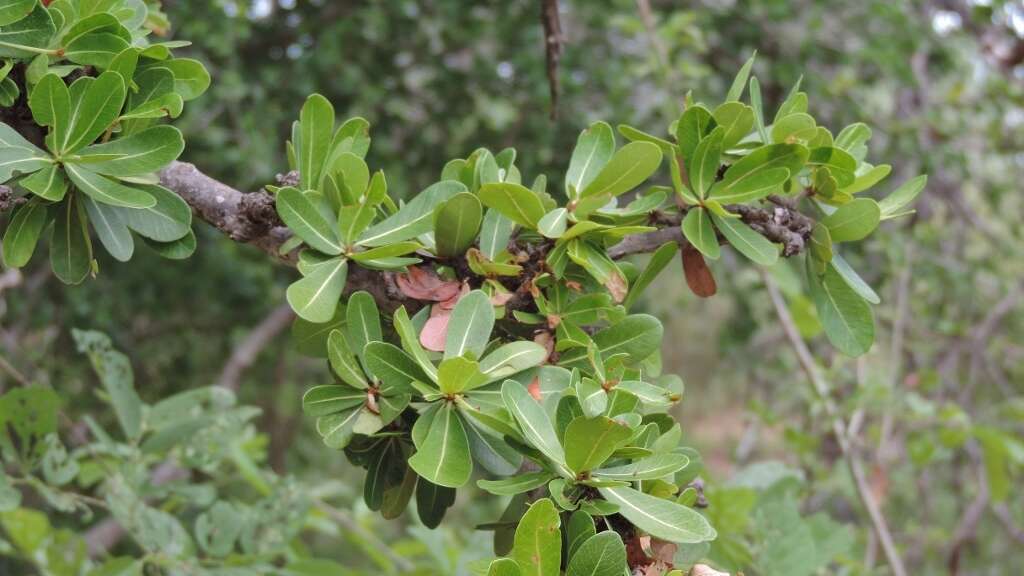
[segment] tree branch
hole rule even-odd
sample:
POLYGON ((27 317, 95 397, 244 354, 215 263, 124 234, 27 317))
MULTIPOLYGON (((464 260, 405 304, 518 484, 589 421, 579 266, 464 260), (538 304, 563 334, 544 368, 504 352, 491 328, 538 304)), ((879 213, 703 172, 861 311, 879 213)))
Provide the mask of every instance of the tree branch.
MULTIPOLYGON (((195 215, 236 241, 253 245, 286 264, 295 265, 297 258, 296 250, 282 255, 279 248, 291 237, 291 232, 283 225, 275 211, 273 195, 265 191, 245 193, 208 176, 189 163, 173 162, 160 173, 161 184, 181 196, 192 208, 195 215)), ((790 256, 803 251, 814 221, 790 206, 777 203, 769 206, 730 205, 725 208, 739 215, 742 221, 771 241, 783 245, 783 255, 790 256)), ((395 288, 394 273, 370 270, 352 264, 348 272, 345 295, 361 290, 369 292, 382 308, 391 311, 404 304, 413 311, 424 305, 420 301, 408 298, 395 288)), ((682 245, 686 242, 680 228, 682 214, 662 214, 653 219, 659 230, 627 237, 607 250, 611 258, 620 259, 633 254, 652 252, 665 242, 674 241, 682 245)), ((529 278, 519 278, 517 284, 525 285, 529 278)))
POLYGON ((235 348, 224 366, 218 379, 218 385, 234 391, 238 390, 242 375, 257 359, 260 353, 272 342, 274 338, 290 326, 295 315, 289 304, 285 303, 277 307, 257 325, 253 328, 246 338, 235 348))
POLYGON ((813 390, 823 404, 827 415, 832 419, 832 429, 853 479, 855 488, 892 571, 895 576, 907 576, 907 572, 891 534, 885 517, 868 483, 861 459, 856 453, 842 416, 830 395, 829 387, 819 367, 798 330, 782 294, 773 278, 763 268, 759 270, 767 288, 777 316, 802 368, 811 384, 813 390))

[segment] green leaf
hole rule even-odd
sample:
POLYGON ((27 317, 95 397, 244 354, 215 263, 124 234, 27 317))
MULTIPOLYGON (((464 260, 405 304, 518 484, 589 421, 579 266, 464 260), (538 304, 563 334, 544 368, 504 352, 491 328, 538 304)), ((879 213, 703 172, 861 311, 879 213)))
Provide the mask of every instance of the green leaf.
MULTIPOLYGON (((626 354, 631 362, 641 362, 659 349, 664 329, 657 318, 644 314, 629 315, 620 321, 597 332, 593 337, 593 341, 604 358, 608 358, 616 354, 626 354)), ((560 365, 570 368, 582 365, 587 353, 581 348, 566 351, 561 357, 560 365)))
POLYGON ((29 173, 34 172, 52 163, 52 161, 47 154, 26 140, 12 128, 6 124, 0 122, 0 183, 5 182, 17 173, 29 173))
POLYGON ((119 261, 124 262, 130 260, 134 250, 134 243, 129 229, 121 220, 118 215, 117 208, 109 205, 96 202, 87 196, 81 198, 93 227, 101 243, 110 255, 119 261))
POLYGON ((163 125, 150 128, 135 134, 106 143, 89 146, 82 150, 74 162, 80 164, 88 164, 89 169, 100 174, 118 177, 134 176, 156 172, 178 158, 184 148, 184 141, 180 131, 175 127, 163 125))
POLYGON ((310 247, 329 255, 339 255, 343 251, 337 237, 335 228, 325 220, 321 212, 307 195, 293 187, 284 187, 277 192, 276 199, 276 209, 283 222, 310 247))
POLYGON ((690 462, 689 457, 683 454, 671 453, 655 454, 627 464, 597 470, 593 472, 594 477, 605 479, 623 481, 653 480, 663 478, 687 467, 690 462))
POLYGON ((674 258, 678 250, 678 244, 673 241, 664 243, 654 252, 645 268, 633 283, 627 297, 622 305, 628 310, 642 293, 643 291, 674 258))
POLYGON ((584 414, 589 417, 593 417, 603 414, 607 408, 608 394, 601 384, 590 378, 585 377, 580 379, 575 388, 576 395, 584 414))
POLYGON ((192 212, 189 206, 180 196, 158 185, 138 185, 137 187, 155 198, 156 205, 143 209, 115 208, 120 220, 139 235, 151 240, 164 243, 173 242, 188 237, 191 233, 192 212))
POLYGON ((162 68, 171 72, 174 78, 174 90, 186 101, 197 98, 204 93, 210 84, 210 75, 203 65, 198 60, 183 58, 172 58, 152 65, 146 69, 162 68))
POLYGON ((751 130, 754 125, 754 110, 749 106, 736 101, 728 101, 717 107, 713 112, 713 116, 718 126, 723 128, 722 147, 723 151, 731 148, 743 139, 751 130))
POLYGON ((427 382, 428 378, 414 360, 401 349, 389 343, 378 341, 371 341, 365 347, 364 351, 366 364, 369 369, 382 383, 382 390, 389 394, 394 391, 403 392, 416 392, 411 382, 427 382))
POLYGON ((827 267, 824 276, 820 277, 812 270, 809 258, 807 272, 810 288, 810 292, 818 313, 819 318, 827 336, 834 346, 846 355, 855 357, 866 353, 871 347, 874 337, 874 323, 870 307, 858 293, 850 287, 839 273, 831 266, 827 267))
POLYGON ((406 352, 411 354, 424 373, 428 375, 430 381, 436 381, 437 377, 437 371, 429 356, 420 343, 417 331, 410 320, 403 305, 393 315, 393 325, 400 338, 402 345, 406 352))
POLYGON ((14 268, 21 268, 29 262, 42 232, 49 220, 48 206, 38 199, 31 199, 29 202, 15 209, 3 237, 3 257, 5 265, 14 268))
POLYGON ((138 188, 126 186, 90 170, 81 165, 66 163, 64 167, 68 175, 77 188, 98 202, 120 207, 141 209, 154 207, 157 203, 156 199, 149 193, 138 188))
POLYGON ((817 127, 814 118, 805 113, 794 113, 781 118, 773 124, 771 132, 772 141, 775 143, 795 143, 799 141, 807 141, 813 138, 817 132, 817 127))
POLYGON ((858 198, 839 207, 833 213, 822 220, 822 224, 828 228, 833 242, 857 241, 863 239, 876 229, 881 219, 881 210, 879 204, 870 198, 858 198))
POLYGON ((81 18, 72 24, 62 35, 61 43, 65 46, 86 35, 103 32, 115 34, 127 40, 131 39, 130 32, 123 26, 115 15, 103 11, 91 14, 80 14, 81 18))
POLYGON ((189 229, 184 236, 176 240, 165 242, 156 241, 149 238, 143 237, 143 242, 160 256, 167 259, 178 260, 187 259, 195 252, 197 245, 195 234, 189 229))
POLYGON ((504 379, 529 368, 542 364, 548 356, 547 350, 539 344, 528 340, 506 343, 483 358, 479 365, 481 373, 486 377, 488 382, 504 379))
POLYGON ((437 527, 443 518, 447 509, 455 503, 456 489, 440 486, 420 478, 417 483, 416 489, 417 511, 420 519, 426 527, 432 529, 437 527))
POLYGON ((48 10, 40 3, 35 3, 35 8, 26 16, 4 26, 0 33, 0 57, 25 58, 31 58, 45 50, 56 32, 56 27, 48 10))
POLYGON ((868 170, 856 176, 853 182, 847 186, 843 187, 842 192, 849 194, 856 194, 871 188, 887 177, 891 173, 892 167, 887 164, 884 164, 872 167, 868 170))
POLYGON ((542 471, 521 474, 500 480, 478 480, 477 485, 484 490, 493 494, 501 496, 509 496, 527 492, 546 485, 550 481, 556 477, 550 473, 542 471))
POLYGON ((722 218, 712 213, 711 217, 715 225, 723 234, 731 245, 750 260, 763 266, 772 266, 778 261, 779 251, 777 247, 763 236, 739 220, 732 218, 722 218))
POLYGON ((483 377, 479 370, 479 366, 476 361, 461 357, 454 357, 443 360, 438 367, 438 382, 440 390, 443 394, 450 395, 461 393, 485 383, 483 377))
POLYGON ((927 182, 927 175, 920 175, 904 183, 882 200, 879 203, 883 220, 899 216, 906 206, 913 202, 924 188, 927 182))
POLYGON ((367 389, 369 384, 355 356, 352 352, 344 335, 340 330, 335 329, 330 332, 327 341, 327 354, 330 365, 335 373, 348 385, 358 389, 367 389))
MULTIPOLYGON (((511 447, 503 438, 503 433, 494 430, 491 426, 497 418, 492 416, 488 423, 482 422, 479 417, 481 412, 469 408, 466 402, 460 402, 459 409, 467 428, 473 459, 491 473, 500 476, 507 476, 515 474, 520 470, 523 460, 522 454, 517 450, 511 447)), ((508 425, 516 437, 518 434, 512 427, 508 425)))
POLYGON ((28 16, 34 9, 37 4, 37 0, 2 0, 0 3, 0 26, 7 26, 16 22, 28 16))
POLYGON ((468 481, 472 472, 472 463, 468 439, 464 425, 453 403, 445 403, 440 409, 431 422, 426 437, 413 456, 409 458, 408 463, 420 476, 435 484, 453 488, 460 487, 468 481))
POLYGON ((479 358, 483 353, 488 343, 495 319, 494 309, 487 295, 479 290, 474 290, 460 298, 452 312, 448 325, 445 343, 444 359, 462 356, 469 354, 473 358, 479 358))
POLYGON ((521 576, 522 573, 517 563, 512 558, 497 558, 491 562, 488 568, 487 576, 521 576))
POLYGON ((32 91, 29 102, 33 117, 38 124, 50 127, 50 132, 47 138, 47 143, 52 150, 58 150, 52 143, 62 143, 67 139, 70 126, 71 102, 70 93, 64 81, 55 74, 50 73, 44 76, 32 91))
POLYGON ((65 197, 68 187, 67 179, 57 164, 46 163, 43 167, 20 182, 21 186, 43 199, 53 202, 58 202, 65 197))
POLYGON ((688 211, 681 225, 684 235, 689 242, 703 254, 709 258, 716 259, 720 257, 720 248, 716 234, 707 210, 697 207, 688 211))
POLYGON ((123 78, 117 72, 105 72, 96 78, 79 78, 72 87, 71 93, 73 97, 67 137, 63 142, 54 142, 60 153, 66 155, 76 151, 92 143, 110 127, 118 117, 125 100, 126 91, 123 78), (85 88, 80 92, 75 89, 79 82, 87 82, 85 88))
POLYGON ((857 294, 870 303, 876 305, 881 302, 879 295, 859 276, 839 254, 833 254, 830 264, 835 270, 857 294))
POLYGON ((488 209, 485 214, 481 228, 480 237, 480 250, 489 260, 494 261, 500 252, 506 249, 515 227, 515 222, 507 218, 498 210, 488 209))
POLYGON ((346 447, 350 442, 355 433, 354 428, 360 416, 365 413, 363 406, 357 406, 339 412, 319 417, 316 422, 317 431, 321 436, 325 445, 331 448, 339 450, 346 447))
POLYGON ((661 162, 662 156, 661 150, 657 145, 647 142, 630 142, 617 151, 597 175, 579 194, 580 198, 589 197, 615 197, 634 188, 643 182, 656 171, 661 162))
POLYGON ((709 197, 723 203, 733 203, 746 202, 766 196, 790 177, 800 171, 807 159, 809 152, 807 148, 798 144, 775 144, 758 148, 736 162, 727 169, 722 179, 712 186, 709 197), (785 177, 780 169, 786 169, 785 177))
POLYGON ((65 200, 55 217, 55 222, 51 232, 50 251, 51 265, 55 275, 66 284, 76 284, 84 280, 90 271, 92 258, 90 238, 86 225, 86 216, 80 202, 72 195, 65 200))
POLYGON ((467 192, 462 192, 454 196, 439 207, 435 216, 434 233, 437 255, 444 257, 451 257, 463 254, 473 243, 480 229, 483 215, 480 202, 474 194, 467 192))
POLYGON ((628 487, 598 488, 602 496, 610 502, 619 505, 619 513, 637 527, 658 538, 672 542, 687 544, 694 544, 713 540, 717 535, 715 530, 702 515, 692 509, 668 500, 648 495, 628 487))
POLYGON ((747 61, 746 61, 737 74, 726 96, 726 102, 739 100, 746 85, 753 65, 757 55, 756 49, 747 61))
POLYGON ((321 323, 329 321, 333 316, 344 288, 347 274, 347 260, 340 258, 335 258, 317 265, 303 278, 290 285, 286 292, 286 299, 298 316, 310 322, 321 323))
POLYGON ((788 169, 779 167, 758 172, 750 177, 734 181, 728 184, 722 185, 720 181, 714 185, 709 195, 710 199, 714 200, 722 204, 735 204, 746 203, 761 199, 773 193, 781 190, 782 186, 791 177, 788 169))
POLYGON ((363 405, 367 399, 366 391, 340 385, 322 385, 311 388, 303 395, 302 402, 303 412, 310 416, 324 416, 352 409, 363 405))
POLYGON ((348 337, 356 356, 365 361, 365 352, 367 345, 371 342, 383 340, 379 310, 373 296, 365 291, 358 291, 349 296, 346 313, 348 337))
POLYGON ((589 471, 601 465, 621 445, 632 437, 633 432, 626 426, 603 416, 598 416, 591 418, 576 418, 570 423, 565 432, 564 441, 566 462, 570 469, 578 474, 589 471))
POLYGON ((411 201, 385 220, 364 231, 357 243, 364 246, 381 246, 410 239, 433 230, 433 216, 435 207, 459 193, 467 191, 465 185, 456 181, 447 180, 435 183, 414 197, 411 201))
POLYGON ((851 185, 855 179, 855 171, 857 167, 857 161, 848 153, 840 148, 828 146, 820 146, 811 149, 807 160, 808 165, 827 169, 832 176, 836 179, 837 185, 841 188, 851 185))
POLYGON ((314 189, 319 181, 333 137, 335 120, 333 107, 327 99, 319 94, 313 94, 307 98, 300 112, 300 128, 301 140, 298 144, 299 162, 299 168, 302 190, 314 189))
POLYGON ((579 193, 589 185, 613 155, 615 148, 615 137, 611 128, 606 122, 596 122, 580 133, 566 173, 565 182, 566 194, 571 199, 578 197, 579 193))
POLYGON ((765 127, 760 85, 756 77, 751 77, 749 82, 750 100, 751 106, 754 110, 755 114, 755 122, 761 142, 765 144, 769 143, 769 136, 765 127))
POLYGON ((564 208, 557 208, 545 214, 538 222, 538 231, 546 237, 556 239, 562 236, 566 230, 568 211, 564 208))
POLYGON ((588 513, 578 509, 569 516, 566 533, 567 553, 566 557, 571 560, 575 555, 581 545, 596 534, 596 528, 592 516, 588 513))
POLYGON ((507 218, 529 229, 536 229, 539 221, 546 214, 543 204, 535 192, 519 184, 505 182, 503 183, 489 183, 482 186, 479 192, 480 201, 486 206, 498 211, 507 218))
POLYGON ((853 153, 855 149, 865 144, 872 137, 872 129, 862 122, 858 122, 847 126, 843 129, 835 139, 834 145, 847 151, 853 153))
POLYGON ((523 576, 560 576, 561 548, 560 520, 558 511, 550 499, 542 499, 533 503, 524 515, 517 526, 511 556, 519 566, 523 576))
POLYGON ((722 140, 725 130, 720 126, 714 129, 706 138, 702 139, 695 149, 687 164, 689 179, 692 188, 699 198, 703 199, 716 178, 720 163, 720 157, 722 150, 722 140))
POLYGON ((134 379, 131 364, 127 356, 113 348, 110 339, 102 333, 72 329, 72 334, 79 350, 88 354, 93 368, 102 384, 119 423, 126 437, 133 440, 139 438, 142 432, 142 420, 143 404, 134 387, 134 379))
POLYGON ((619 534, 610 530, 602 532, 591 537, 583 543, 569 561, 566 576, 621 576, 627 571, 626 562, 626 549, 619 534))
POLYGON ((620 134, 630 141, 640 141, 649 142, 658 145, 665 156, 672 157, 676 154, 676 146, 667 140, 657 137, 628 125, 624 124, 619 124, 616 128, 620 134))
POLYGON ((676 130, 676 137, 682 158, 688 163, 700 141, 713 131, 717 124, 711 112, 700 104, 687 107, 677 123, 676 130))
POLYGON ((569 477, 575 477, 565 467, 565 454, 551 421, 544 410, 522 385, 512 380, 506 380, 502 386, 501 391, 502 398, 506 408, 515 419, 522 430, 524 438, 528 441, 530 445, 537 449, 553 462, 569 477))
POLYGON ((129 42, 115 34, 104 32, 81 35, 65 46, 64 58, 72 62, 85 66, 91 66, 101 69, 107 69, 118 54, 130 47, 129 42))
POLYGON ((365 262, 382 261, 387 261, 408 254, 412 253, 424 247, 417 242, 410 241, 406 241, 378 247, 367 250, 348 254, 351 259, 361 263, 365 262))

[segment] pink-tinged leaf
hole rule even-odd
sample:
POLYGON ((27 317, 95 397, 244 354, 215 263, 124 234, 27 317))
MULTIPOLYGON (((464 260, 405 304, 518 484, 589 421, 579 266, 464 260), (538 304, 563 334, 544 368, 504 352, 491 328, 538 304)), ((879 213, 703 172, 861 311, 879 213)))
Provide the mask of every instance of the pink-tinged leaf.
POLYGON ((493 306, 502 306, 512 299, 514 295, 512 292, 502 291, 497 291, 490 297, 490 301, 493 306))
POLYGON ((455 281, 445 281, 439 278, 432 269, 423 267, 409 266, 408 273, 396 275, 396 283, 403 294, 409 298, 439 302, 448 300, 458 295, 460 288, 460 283, 455 281))
POLYGON ((540 384, 539 377, 534 377, 527 389, 529 393, 534 399, 538 401, 542 401, 542 394, 540 384))
POLYGON ((458 291, 450 298, 439 302, 437 306, 441 309, 450 312, 456 305, 461 298, 470 292, 470 289, 468 283, 463 283, 459 291, 458 291))
POLYGON ((432 351, 443 352, 445 347, 448 326, 451 316, 450 311, 441 309, 439 305, 434 305, 431 309, 431 316, 424 325, 420 335, 420 344, 425 348, 432 351))

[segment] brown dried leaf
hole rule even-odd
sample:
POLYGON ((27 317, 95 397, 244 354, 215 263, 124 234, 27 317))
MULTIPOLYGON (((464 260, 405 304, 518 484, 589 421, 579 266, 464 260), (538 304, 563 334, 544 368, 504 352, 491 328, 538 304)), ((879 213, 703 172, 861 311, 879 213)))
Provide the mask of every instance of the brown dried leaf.
POLYGON ((687 283, 693 293, 700 297, 705 298, 712 296, 717 293, 717 286, 711 271, 707 265, 702 254, 690 244, 686 244, 682 251, 682 259, 684 271, 687 283))
POLYGON ((407 273, 396 275, 396 282, 402 293, 409 298, 439 302, 448 300, 454 297, 459 293, 460 287, 459 281, 445 281, 439 278, 432 269, 424 267, 410 266, 407 273))
POLYGON ((608 279, 605 284, 606 287, 612 296, 615 303, 620 303, 624 301, 627 295, 628 289, 626 281, 622 274, 618 272, 614 272, 608 279))

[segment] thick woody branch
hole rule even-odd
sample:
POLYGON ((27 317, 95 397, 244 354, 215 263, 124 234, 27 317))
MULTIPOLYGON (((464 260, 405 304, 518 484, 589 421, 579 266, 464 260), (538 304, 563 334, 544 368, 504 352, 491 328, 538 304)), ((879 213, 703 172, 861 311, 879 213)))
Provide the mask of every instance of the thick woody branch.
MULTIPOLYGON (((161 184, 181 196, 192 208, 195 215, 236 241, 254 245, 282 262, 295 265, 296 252, 281 255, 280 248, 292 235, 276 215, 273 196, 265 191, 244 193, 204 174, 191 163, 174 162, 160 173, 161 184)), ((738 205, 726 206, 729 210, 740 215, 741 220, 773 242, 782 244, 785 257, 802 252, 814 221, 783 202, 765 207, 738 205)), ((405 297, 395 286, 393 274, 350 266, 345 293, 363 290, 370 292, 382 307, 392 310, 403 304, 417 310, 423 303, 405 297)), ((652 232, 629 236, 607 250, 611 258, 620 259, 633 254, 652 252, 666 242, 673 241, 683 245, 686 241, 679 227, 681 214, 666 214, 658 217, 656 223, 659 229, 652 232)))

